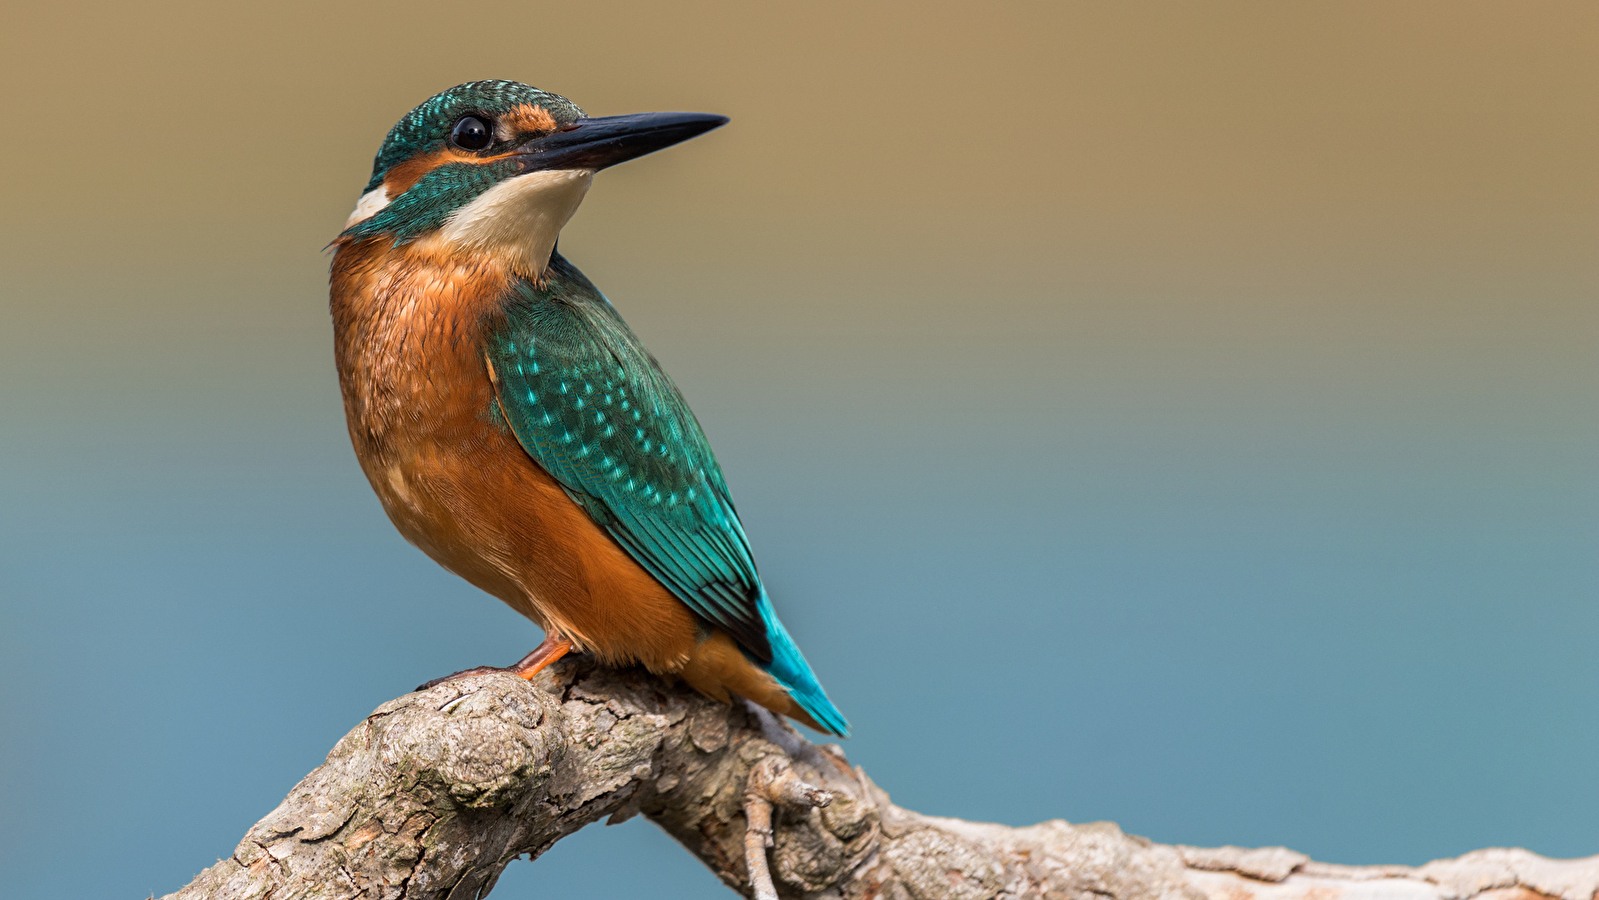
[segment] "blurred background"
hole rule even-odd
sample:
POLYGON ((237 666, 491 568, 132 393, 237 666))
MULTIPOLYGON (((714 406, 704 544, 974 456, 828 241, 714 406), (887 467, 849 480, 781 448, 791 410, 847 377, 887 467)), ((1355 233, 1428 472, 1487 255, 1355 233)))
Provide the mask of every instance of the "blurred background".
MULTIPOLYGON (((349 450, 332 368, 323 247, 344 223, 389 125, 427 96, 467 79, 510 77, 568 95, 594 115, 685 108, 730 114, 729 128, 602 175, 560 245, 609 295, 678 380, 717 446, 777 606, 856 731, 847 752, 903 805, 930 813, 1006 822, 1110 819, 1163 843, 1285 845, 1339 863, 1414 863, 1498 844, 1564 857, 1599 853, 1599 259, 1599 7, 1583 2, 1091 3, 288 3, 53 3, 8 7, 0 55, 7 136, 0 148, 0 868, 14 896, 140 897, 172 891, 223 855, 370 709, 429 678, 475 664, 514 662, 538 631, 406 546, 386 520, 349 450)), ((651 824, 586 829, 534 863, 513 863, 495 896, 706 897, 725 890, 651 824)))

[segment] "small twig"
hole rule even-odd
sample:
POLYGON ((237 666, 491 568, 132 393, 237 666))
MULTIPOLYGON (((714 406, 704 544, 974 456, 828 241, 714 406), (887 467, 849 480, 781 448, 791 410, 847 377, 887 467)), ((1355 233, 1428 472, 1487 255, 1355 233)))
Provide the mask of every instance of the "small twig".
POLYGON ((743 806, 746 818, 745 851, 746 863, 754 900, 778 900, 765 851, 773 845, 772 816, 774 804, 796 809, 825 808, 833 801, 833 795, 800 779, 794 772, 788 757, 770 755, 761 759, 751 770, 747 780, 743 806))

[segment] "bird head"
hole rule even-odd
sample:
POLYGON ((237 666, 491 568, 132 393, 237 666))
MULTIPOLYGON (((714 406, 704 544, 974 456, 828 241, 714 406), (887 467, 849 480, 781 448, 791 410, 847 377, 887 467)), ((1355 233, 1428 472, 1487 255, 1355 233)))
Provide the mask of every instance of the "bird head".
POLYGON ((445 250, 502 257, 519 273, 537 277, 547 265, 560 231, 579 206, 596 171, 678 143, 726 123, 720 115, 674 112, 588 117, 568 99, 518 82, 491 80, 463 84, 429 98, 401 119, 388 133, 374 161, 373 174, 336 243, 385 238, 397 245, 426 240, 441 241, 445 250))

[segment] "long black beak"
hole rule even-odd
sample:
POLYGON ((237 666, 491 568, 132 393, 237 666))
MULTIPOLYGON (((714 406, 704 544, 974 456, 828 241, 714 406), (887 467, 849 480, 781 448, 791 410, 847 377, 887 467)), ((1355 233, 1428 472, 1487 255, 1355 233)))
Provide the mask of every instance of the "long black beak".
POLYGON ((523 173, 541 170, 603 169, 687 140, 727 123, 728 117, 712 114, 677 112, 658 112, 591 118, 579 118, 559 131, 532 140, 520 146, 514 156, 524 163, 523 173))

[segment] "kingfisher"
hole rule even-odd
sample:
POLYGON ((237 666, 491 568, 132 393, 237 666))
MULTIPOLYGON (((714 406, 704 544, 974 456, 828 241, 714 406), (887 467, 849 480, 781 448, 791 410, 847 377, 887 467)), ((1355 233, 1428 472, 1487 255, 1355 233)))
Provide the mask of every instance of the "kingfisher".
POLYGON ((423 686, 479 672, 506 671, 528 678, 570 651, 591 653, 610 666, 641 665, 726 703, 739 696, 826 733, 846 737, 849 728, 774 610, 712 447, 680 391, 599 289, 556 250, 559 233, 578 208, 598 171, 700 135, 729 121, 720 115, 674 112, 591 117, 566 98, 515 81, 485 80, 460 85, 429 98, 398 121, 380 145, 372 175, 334 246, 329 285, 336 360, 348 428, 361 467, 399 533, 437 562, 535 622, 546 637, 514 666, 471 668, 423 686))

